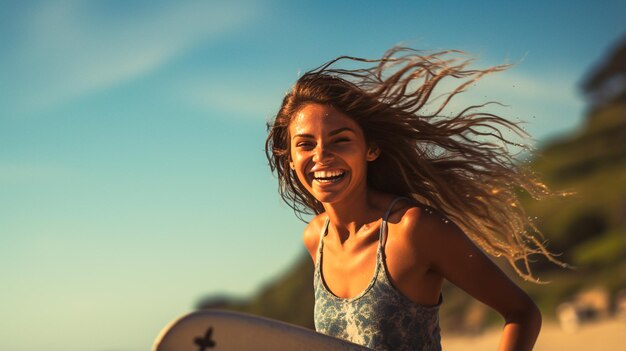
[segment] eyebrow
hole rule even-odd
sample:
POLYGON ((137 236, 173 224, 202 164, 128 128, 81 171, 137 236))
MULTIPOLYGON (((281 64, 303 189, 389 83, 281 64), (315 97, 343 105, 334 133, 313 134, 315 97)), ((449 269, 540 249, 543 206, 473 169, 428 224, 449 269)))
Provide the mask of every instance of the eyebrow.
MULTIPOLYGON (((355 133, 354 130, 348 127, 341 127, 343 128, 339 128, 328 133, 328 136, 332 136, 336 135, 345 131, 349 131, 355 133)), ((309 138, 313 138, 315 137, 311 134, 297 134, 293 137, 302 137, 309 138)))

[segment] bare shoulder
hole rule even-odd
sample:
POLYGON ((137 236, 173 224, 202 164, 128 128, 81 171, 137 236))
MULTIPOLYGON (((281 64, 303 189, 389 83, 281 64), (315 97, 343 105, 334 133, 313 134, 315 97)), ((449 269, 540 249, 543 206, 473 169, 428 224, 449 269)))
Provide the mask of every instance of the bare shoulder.
POLYGON ((319 214, 312 219, 304 229, 303 238, 303 242, 313 261, 315 264, 316 254, 318 247, 321 232, 326 216, 325 214, 319 214))
POLYGON ((415 202, 404 201, 396 205, 389 218, 390 225, 394 227, 393 233, 397 242, 401 243, 401 246, 411 251, 405 254, 418 255, 422 260, 426 260, 430 266, 437 260, 436 256, 443 254, 440 250, 445 248, 447 240, 467 240, 466 236, 458 226, 444 215, 438 211, 426 205, 415 202))
POLYGON ((394 206, 394 208, 389 217, 388 222, 395 226, 397 231, 400 235, 419 240, 426 239, 430 236, 441 231, 446 231, 451 229, 450 222, 447 218, 436 210, 426 205, 416 202, 402 201, 394 206))

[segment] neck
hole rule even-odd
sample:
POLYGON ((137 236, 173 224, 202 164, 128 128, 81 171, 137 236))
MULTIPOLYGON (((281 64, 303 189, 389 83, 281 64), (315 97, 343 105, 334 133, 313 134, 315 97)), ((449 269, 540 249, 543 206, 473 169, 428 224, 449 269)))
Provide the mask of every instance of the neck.
POLYGON ((338 235, 341 242, 345 242, 349 238, 355 236, 358 231, 366 224, 378 219, 379 215, 377 208, 374 203, 374 197, 377 197, 372 190, 365 190, 359 194, 335 203, 322 203, 329 218, 330 222, 329 226, 333 227, 338 235))

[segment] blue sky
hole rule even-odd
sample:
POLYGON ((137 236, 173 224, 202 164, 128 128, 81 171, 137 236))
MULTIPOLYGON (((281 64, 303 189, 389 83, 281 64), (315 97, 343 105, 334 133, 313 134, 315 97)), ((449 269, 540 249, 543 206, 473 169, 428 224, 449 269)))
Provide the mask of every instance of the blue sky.
POLYGON ((166 322, 190 310, 198 299, 210 293, 252 294, 263 283, 283 272, 303 251, 300 241, 303 225, 281 201, 263 153, 266 123, 299 73, 341 54, 375 58, 397 43, 428 50, 461 49, 474 55, 477 67, 515 62, 513 69, 487 78, 457 102, 458 106, 478 100, 496 100, 509 105, 498 113, 528 122, 524 128, 539 142, 576 129, 581 124, 585 105, 575 85, 617 39, 626 34, 626 4, 621 1, 514 2, 412 1, 377 2, 319 1, 312 2, 239 0, 226 2, 152 1, 0 1, 0 264, 0 350, 146 350, 166 322))

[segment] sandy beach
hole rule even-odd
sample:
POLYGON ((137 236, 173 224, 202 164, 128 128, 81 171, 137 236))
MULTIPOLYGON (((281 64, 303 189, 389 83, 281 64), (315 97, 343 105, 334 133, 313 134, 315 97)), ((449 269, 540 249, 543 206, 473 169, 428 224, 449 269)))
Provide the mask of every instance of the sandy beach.
MULTIPOLYGON (((534 350, 539 351, 552 351, 556 350, 581 351, 585 350, 606 351, 624 350, 626 343, 626 320, 609 319, 583 325, 575 332, 566 332, 561 329, 559 325, 553 322, 544 323, 543 327, 536 344, 534 350)), ((496 350, 500 335, 500 329, 492 329, 476 336, 452 336, 450 337, 442 336, 442 346, 444 351, 471 351, 496 350)))

